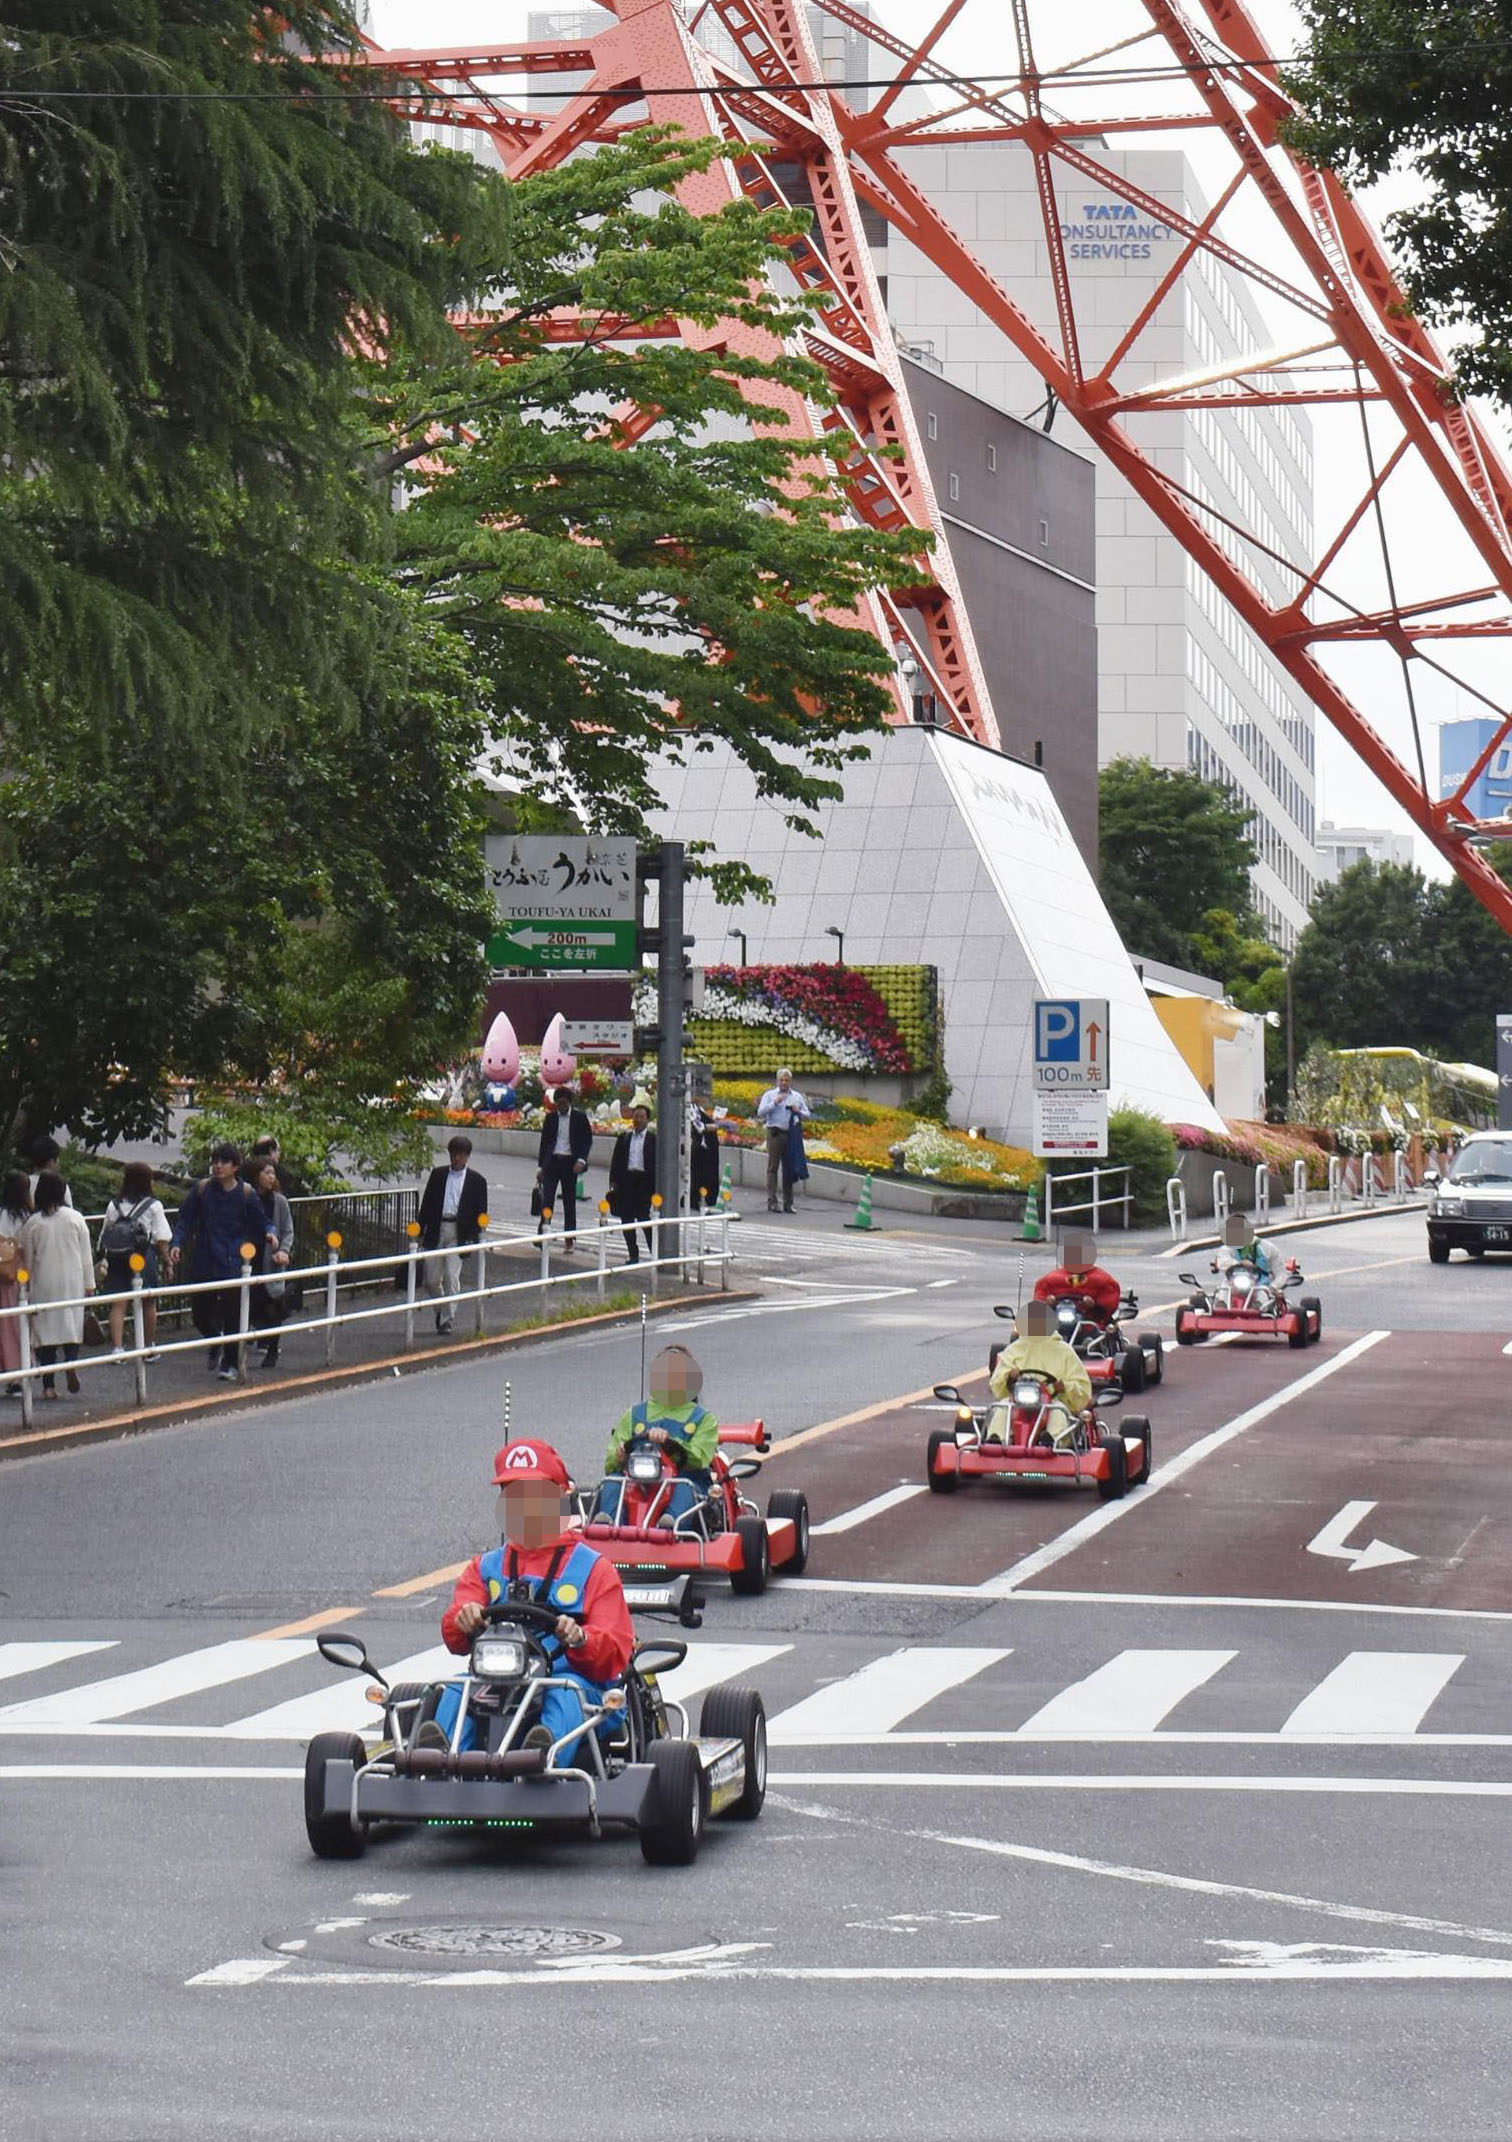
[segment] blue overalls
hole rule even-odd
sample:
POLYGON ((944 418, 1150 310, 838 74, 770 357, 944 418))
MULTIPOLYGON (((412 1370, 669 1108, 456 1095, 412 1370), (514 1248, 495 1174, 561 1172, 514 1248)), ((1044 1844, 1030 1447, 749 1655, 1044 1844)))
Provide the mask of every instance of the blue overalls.
MULTIPOLYGON (((633 1431, 625 1453, 627 1460, 629 1448, 651 1428, 664 1427, 671 1442, 686 1451, 685 1437, 706 1418, 705 1409, 695 1403, 687 1422, 655 1412, 648 1401, 639 1401, 628 1410, 633 1431)), ((712 1478, 708 1469, 679 1470, 658 1515, 680 1519, 693 1511, 709 1492, 712 1478)), ((600 1487, 594 1517, 612 1523, 618 1519, 623 1475, 607 1478, 600 1487)))
MULTIPOLYGON (((600 1556, 587 1542, 577 1542, 559 1565, 556 1560, 542 1576, 512 1578, 508 1565, 514 1551, 502 1546, 480 1557, 479 1570, 492 1604, 508 1596, 512 1582, 525 1586, 529 1600, 580 1620, 589 1577, 600 1556)), ((531 1632, 544 1651, 553 1679, 574 1685, 546 1687, 539 1697, 538 1722, 548 1729, 554 1742, 581 1724, 586 1710, 600 1706, 607 1685, 591 1681, 568 1667, 566 1648, 555 1634, 531 1632)), ((435 1721, 450 1738, 461 1702, 463 1682, 448 1682, 436 1706, 435 1721)), ((465 1722, 459 1746, 463 1751, 476 1746, 476 1723, 470 1718, 465 1722)), ((619 1721, 608 1716, 597 1729, 601 1738, 607 1738, 619 1721)), ((571 1767, 574 1759, 574 1745, 562 1749, 558 1760, 571 1767)))

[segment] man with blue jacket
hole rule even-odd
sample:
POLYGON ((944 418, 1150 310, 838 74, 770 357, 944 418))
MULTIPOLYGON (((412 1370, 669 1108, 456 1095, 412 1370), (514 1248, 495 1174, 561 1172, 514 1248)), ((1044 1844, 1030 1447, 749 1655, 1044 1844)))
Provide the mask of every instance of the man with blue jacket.
POLYGON ((256 1193, 240 1178, 242 1155, 235 1145, 226 1141, 213 1147, 209 1176, 195 1183, 179 1210, 166 1260, 172 1271, 186 1243, 193 1239, 190 1282, 224 1281, 222 1285, 192 1297, 191 1313, 196 1327, 206 1339, 237 1339, 209 1350, 209 1370, 227 1381, 239 1380, 238 1357, 243 1288, 234 1283, 256 1269, 264 1248, 277 1249, 278 1239, 256 1193), (251 1244, 258 1254, 248 1263, 242 1256, 243 1244, 251 1244))

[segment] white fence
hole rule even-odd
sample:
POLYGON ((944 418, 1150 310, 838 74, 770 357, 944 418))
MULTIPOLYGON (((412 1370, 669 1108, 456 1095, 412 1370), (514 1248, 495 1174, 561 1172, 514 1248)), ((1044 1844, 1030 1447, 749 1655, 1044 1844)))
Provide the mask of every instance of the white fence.
MULTIPOLYGON (((608 1290, 610 1244, 622 1245, 626 1237, 620 1221, 600 1212, 596 1226, 582 1221, 574 1231, 580 1256, 593 1259, 576 1269, 550 1271, 552 1254, 564 1254, 565 1228, 549 1227, 539 1235, 484 1235, 477 1243, 451 1251, 422 1251, 417 1222, 409 1223, 407 1247, 376 1257, 342 1261, 340 1234, 330 1234, 325 1264, 258 1272, 256 1246, 243 1245, 243 1274, 238 1278, 144 1287, 142 1258, 135 1254, 129 1304, 132 1345, 118 1354, 94 1354, 45 1366, 37 1360, 31 1318, 40 1311, 68 1308, 98 1310, 123 1297, 100 1294, 33 1303, 24 1270, 18 1280, 18 1302, 0 1313, 18 1329, 20 1366, 4 1380, 19 1385, 23 1425, 33 1424, 35 1388, 44 1377, 50 1382, 68 1371, 131 1366, 138 1406, 147 1402, 149 1363, 202 1352, 235 1350, 237 1380, 245 1380, 245 1347, 262 1339, 323 1331, 325 1365, 335 1364, 338 1330, 384 1318, 401 1319, 404 1348, 414 1345, 416 1315, 427 1305, 451 1313, 471 1303, 476 1335, 485 1335, 488 1302, 533 1297, 544 1303, 549 1289, 588 1285, 601 1300, 608 1290), (144 1309, 153 1300, 194 1298, 234 1291, 239 1295, 236 1330, 169 1341, 148 1349, 144 1309), (269 1279, 320 1284, 322 1311, 260 1328, 251 1321, 254 1292, 267 1289, 269 1279), (338 1310, 337 1288, 365 1274, 393 1276, 397 1264, 404 1267, 404 1293, 376 1305, 338 1310), (458 1257, 473 1281, 458 1291, 422 1290, 422 1265, 458 1257), (538 1271, 529 1278, 489 1281, 488 1259, 522 1251, 538 1258, 538 1271)), ((653 1217, 636 1225, 653 1236, 658 1254, 613 1269, 632 1285, 649 1276, 653 1293, 660 1270, 692 1275, 702 1284, 712 1267, 722 1289, 729 1285, 731 1215, 702 1211, 677 1217, 653 1217)))
POLYGON ((1132 1194, 1129 1184, 1130 1167, 1124 1164, 1056 1175, 1046 1172, 1045 1179, 1044 1227, 1047 1235, 1054 1225, 1076 1215, 1090 1214, 1092 1229, 1100 1227, 1104 1210, 1111 1206, 1122 1206, 1122 1224, 1126 1229, 1130 1224, 1132 1194), (1091 1196, 1079 1202, 1065 1202, 1054 1193, 1061 1186, 1087 1182, 1091 1184, 1091 1196), (1114 1177, 1123 1177, 1122 1186, 1116 1189, 1111 1186, 1114 1177))

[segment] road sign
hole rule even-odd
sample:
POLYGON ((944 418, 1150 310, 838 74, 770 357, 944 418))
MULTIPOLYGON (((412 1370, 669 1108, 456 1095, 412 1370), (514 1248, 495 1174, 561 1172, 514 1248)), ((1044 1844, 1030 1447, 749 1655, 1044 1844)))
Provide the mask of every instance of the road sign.
POLYGON ((634 1054, 634 1020, 585 1020, 564 1020, 562 1037, 564 1053, 574 1056, 591 1056, 613 1058, 628 1058, 634 1054))
POLYGON ((490 967, 630 971, 637 965, 636 926, 633 919, 597 925, 570 923, 545 924, 532 920, 508 922, 490 937, 485 951, 490 967))
POLYGON ((499 917, 505 925, 529 921, 594 923, 633 922, 636 915, 636 849, 633 840, 602 840, 586 836, 490 835, 484 841, 486 869, 499 917))
POLYGON ((1108 1087, 1109 1025, 1107 1000, 1036 1000, 1034 1006, 1034 1085, 1041 1092, 1076 1093, 1106 1092, 1108 1087))
POLYGON ((1106 1093, 1068 1093, 1035 1091, 1034 1154, 1041 1159, 1074 1155, 1098 1158, 1108 1155, 1108 1105, 1106 1093))

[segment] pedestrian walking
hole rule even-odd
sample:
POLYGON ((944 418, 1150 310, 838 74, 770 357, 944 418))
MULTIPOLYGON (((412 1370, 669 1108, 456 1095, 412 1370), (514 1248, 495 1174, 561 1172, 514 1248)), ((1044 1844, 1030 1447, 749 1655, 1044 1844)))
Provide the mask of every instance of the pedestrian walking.
MULTIPOLYGON (((15 1308, 19 1300, 18 1270, 25 1268, 21 1234, 34 1208, 27 1173, 21 1169, 7 1174, 0 1186, 0 1311, 15 1308)), ((19 1316, 0 1316, 0 1373, 13 1378, 21 1367, 20 1322, 19 1316)), ((21 1384, 12 1381, 5 1384, 5 1396, 20 1397, 21 1384)))
POLYGON ((720 1140, 716 1121, 711 1113, 695 1102, 691 1108, 690 1150, 690 1190, 693 1210, 717 1209, 720 1198, 720 1140))
POLYGON ((468 1166, 473 1144, 459 1133, 448 1140, 448 1166, 438 1166, 430 1172, 421 1199, 419 1211, 420 1249, 428 1255, 426 1284, 435 1301, 435 1328, 439 1335, 452 1332, 455 1300, 462 1290, 461 1248, 476 1244, 488 1202, 488 1185, 485 1176, 468 1166))
MULTIPOLYGON (((109 1326, 113 1359, 123 1354, 125 1318, 133 1288, 130 1260, 134 1253, 143 1256, 142 1289, 156 1289, 161 1283, 161 1257, 172 1243, 172 1230, 163 1205, 154 1193, 151 1165, 140 1161, 125 1165, 120 1190, 106 1206, 99 1237, 99 1255, 104 1264, 103 1282, 109 1302, 109 1326)), ((157 1300, 150 1293, 143 1305, 145 1345, 150 1349, 156 1344, 157 1300)))
POLYGON ((167 1256, 170 1270, 176 1269, 190 1244, 189 1275, 191 1283, 220 1282, 193 1295, 191 1313, 197 1330, 207 1340, 223 1342, 208 1348, 209 1371, 227 1381, 239 1380, 238 1347, 241 1319, 242 1243, 249 1242, 261 1249, 273 1240, 259 1199, 241 1177, 242 1155, 234 1143, 224 1142, 213 1147, 209 1176, 196 1182, 179 1210, 167 1256))
POLYGON ((656 1131, 649 1127, 649 1109, 639 1104, 631 1112, 631 1128, 618 1134, 612 1151, 609 1172, 609 1201, 612 1213, 620 1220, 627 1244, 629 1265, 639 1263, 636 1227, 640 1225, 648 1256, 656 1256, 653 1233, 649 1226, 656 1175, 656 1131))
MULTIPOLYGON (((764 1093, 758 1101, 756 1113, 766 1132, 767 1154, 767 1210, 774 1212, 779 1210, 778 1196, 788 1152, 788 1137, 793 1122, 811 1118, 812 1111, 805 1097, 794 1087, 791 1070, 785 1067, 778 1071, 775 1085, 764 1093)), ((791 1213, 793 1209, 790 1182, 781 1208, 791 1213)))
POLYGON ((803 1119, 795 1111, 790 1121, 787 1139, 787 1146, 782 1165, 782 1180, 784 1196, 784 1210, 791 1213, 794 1209, 794 1188, 797 1182, 808 1180, 809 1172, 805 1149, 803 1119))
POLYGON ((280 1346, 279 1329, 288 1312, 284 1274, 291 1261, 295 1232, 290 1203, 279 1184, 276 1160, 266 1153, 251 1160, 243 1176, 256 1197, 263 1213, 268 1238, 260 1267, 268 1274, 252 1293, 249 1322, 261 1333, 261 1366, 267 1368, 277 1364, 280 1346))
MULTIPOLYGON (((57 1171, 62 1149, 57 1142, 49 1136, 41 1136, 33 1141, 29 1149, 31 1169, 28 1179, 28 1187, 34 1203, 38 1174, 45 1170, 57 1171)), ((73 1202, 71 1189, 65 1184, 64 1202, 72 1208, 73 1202)))
POLYGON ((568 1084, 555 1089, 552 1108, 543 1125, 539 1142, 537 1183, 543 1207, 560 1213, 565 1233, 564 1250, 574 1249, 577 1193, 592 1154, 593 1134, 589 1117, 576 1103, 575 1090, 568 1084))
MULTIPOLYGON (((94 1256, 86 1221, 66 1203, 66 1185, 56 1170, 42 1169, 37 1176, 33 1213, 26 1219, 21 1238, 22 1259, 29 1272, 39 1366, 49 1370, 60 1358, 67 1364, 66 1381, 69 1392, 76 1395, 81 1387, 75 1367, 84 1332, 84 1309, 80 1297, 95 1293, 94 1256)), ((58 1395, 51 1373, 42 1377, 43 1398, 56 1399, 58 1395)))

